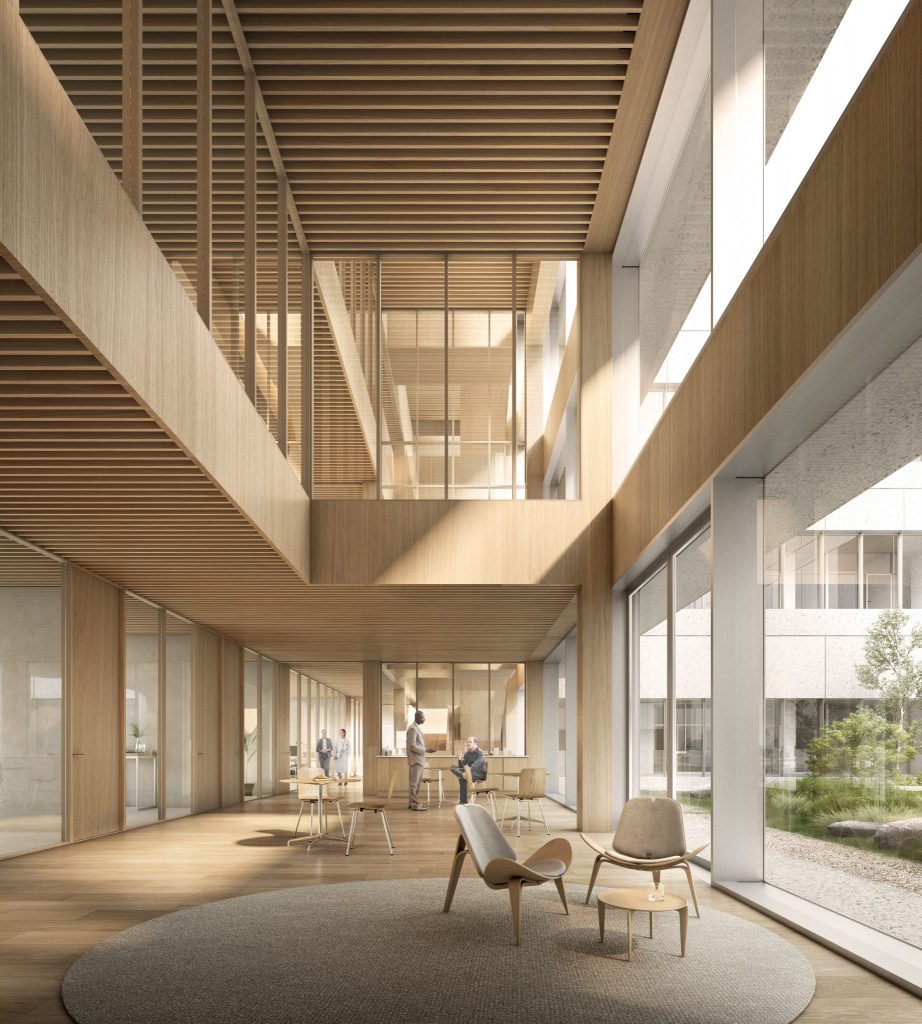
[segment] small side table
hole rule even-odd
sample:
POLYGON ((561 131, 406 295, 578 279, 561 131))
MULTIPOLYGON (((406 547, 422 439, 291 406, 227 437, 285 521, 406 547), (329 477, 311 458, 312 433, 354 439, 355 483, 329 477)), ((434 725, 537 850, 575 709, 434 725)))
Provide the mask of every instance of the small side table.
POLYGON ((649 912, 649 926, 650 938, 653 938, 653 915, 660 912, 675 911, 679 912, 680 929, 681 957, 685 956, 688 914, 686 901, 683 897, 670 893, 665 894, 664 899, 657 902, 650 902, 647 898, 647 890, 638 888, 622 888, 603 891, 597 898, 598 906, 600 934, 600 942, 604 942, 605 911, 607 906, 625 910, 627 914, 627 960, 631 961, 632 945, 632 915, 634 911, 649 912))

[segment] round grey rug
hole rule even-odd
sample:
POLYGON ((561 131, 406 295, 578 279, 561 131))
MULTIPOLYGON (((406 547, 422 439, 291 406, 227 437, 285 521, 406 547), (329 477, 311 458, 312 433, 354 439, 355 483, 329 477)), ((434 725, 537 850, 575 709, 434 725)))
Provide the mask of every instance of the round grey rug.
POLYGON ((700 920, 689 914, 687 957, 679 958, 678 914, 658 914, 653 939, 648 939, 646 915, 635 916, 633 960, 627 963, 624 913, 608 909, 604 944, 599 943, 597 905, 584 906, 585 886, 568 886, 572 914, 565 916, 553 885, 524 890, 522 901, 522 946, 515 948, 507 893, 489 890, 478 880, 461 880, 450 914, 441 913, 447 882, 443 879, 366 882, 295 888, 230 899, 176 912, 131 928, 98 945, 74 964, 62 983, 62 998, 71 1016, 82 1024, 255 1024, 291 1024, 377 1022, 381 1024, 432 1024, 470 1020, 471 1024, 538 1024, 569 1021, 591 1024, 788 1024, 806 1007, 814 992, 815 978, 809 963, 794 947, 771 932, 727 914, 705 909, 700 920))

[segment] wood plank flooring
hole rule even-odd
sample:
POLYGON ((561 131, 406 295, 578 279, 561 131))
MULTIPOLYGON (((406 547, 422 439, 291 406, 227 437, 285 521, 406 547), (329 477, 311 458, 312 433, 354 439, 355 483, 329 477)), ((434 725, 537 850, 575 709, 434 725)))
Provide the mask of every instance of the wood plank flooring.
MULTIPOLYGON (((164 913, 223 898, 293 886, 377 879, 447 877, 456 834, 451 804, 424 814, 410 814, 396 800, 390 816, 397 852, 389 858, 380 823, 367 815, 359 823, 358 846, 347 861, 340 844, 323 844, 308 854, 304 848, 284 845, 296 820, 297 801, 285 795, 0 862, 0 1021, 49 1024, 69 1021, 58 996, 62 978, 73 961, 97 943, 116 932, 164 913)), ((922 1001, 821 946, 700 882, 701 903, 759 923, 788 939, 808 957, 817 974, 817 995, 798 1022, 917 1024, 922 1017, 922 1001)), ((587 882, 593 855, 573 831, 574 815, 547 801, 551 830, 572 839, 575 857, 570 877, 575 882, 587 882)), ((608 868, 601 880, 603 884, 637 884, 637 875, 608 868)), ((531 834, 524 832, 518 848, 527 852, 539 847, 544 835, 538 826, 531 834)), ((667 875, 665 881, 680 888, 684 883, 667 875)))

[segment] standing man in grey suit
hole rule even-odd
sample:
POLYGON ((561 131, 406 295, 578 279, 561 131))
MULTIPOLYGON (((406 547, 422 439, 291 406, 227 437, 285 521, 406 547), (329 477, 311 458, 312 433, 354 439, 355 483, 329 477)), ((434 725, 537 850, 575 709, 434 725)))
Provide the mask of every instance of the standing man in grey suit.
POLYGON ((332 753, 332 742, 327 736, 327 730, 322 728, 320 737, 318 740, 315 749, 318 756, 318 763, 323 772, 326 777, 330 777, 330 764, 332 753))
POLYGON ((420 725, 425 722, 425 715, 421 710, 417 710, 414 717, 414 721, 407 730, 406 747, 408 761, 409 783, 409 800, 408 809, 415 811, 424 811, 428 809, 420 804, 418 793, 420 782, 424 773, 426 754, 435 752, 435 748, 427 748, 420 725))

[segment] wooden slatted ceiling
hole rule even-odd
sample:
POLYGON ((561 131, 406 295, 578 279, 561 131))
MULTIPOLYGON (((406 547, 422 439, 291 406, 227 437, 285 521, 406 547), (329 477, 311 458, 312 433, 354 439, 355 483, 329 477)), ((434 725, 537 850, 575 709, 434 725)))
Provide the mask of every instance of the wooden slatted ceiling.
MULTIPOLYGON (((460 4, 397 0, 311 4, 238 0, 237 8, 310 246, 317 252, 527 249, 536 252, 575 253, 583 247, 642 8, 642 0, 588 0, 568 6, 541 0, 469 0, 460 4)), ((194 245, 195 153, 195 0, 144 0, 144 217, 169 258, 188 259, 194 245)), ((119 0, 21 0, 21 14, 117 173, 121 171, 121 21, 119 0)), ((242 251, 243 151, 243 73, 220 0, 214 0, 214 210, 216 275, 228 272, 242 251)), ((264 144, 259 157, 259 247, 273 245, 275 174, 264 144)), ((187 270, 194 284, 194 259, 187 270)))
MULTIPOLYGON (((524 659, 535 648, 571 597, 573 587, 308 587, 176 443, 7 262, 0 261, 0 528, 281 661, 364 659, 524 659)), ((60 565, 0 536, 0 584, 53 586, 60 582, 60 565)))

